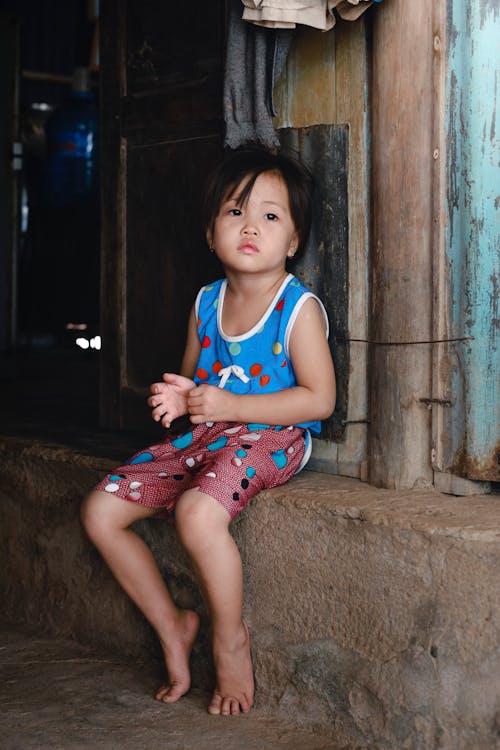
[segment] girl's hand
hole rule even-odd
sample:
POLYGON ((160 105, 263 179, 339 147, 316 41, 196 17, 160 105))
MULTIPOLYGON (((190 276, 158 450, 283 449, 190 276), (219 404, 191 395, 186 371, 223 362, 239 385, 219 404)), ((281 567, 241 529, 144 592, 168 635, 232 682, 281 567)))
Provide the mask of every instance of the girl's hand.
POLYGON ((234 400, 237 396, 216 386, 203 384, 190 390, 187 400, 187 408, 190 415, 190 421, 194 424, 200 424, 205 422, 234 421, 234 400))
POLYGON ((169 428, 173 420, 180 416, 184 415, 188 412, 187 401, 187 396, 195 387, 194 381, 183 376, 171 373, 164 373, 162 377, 164 382, 155 383, 150 386, 150 390, 152 394, 147 401, 148 405, 152 408, 152 417, 154 421, 159 422, 166 428, 169 428))

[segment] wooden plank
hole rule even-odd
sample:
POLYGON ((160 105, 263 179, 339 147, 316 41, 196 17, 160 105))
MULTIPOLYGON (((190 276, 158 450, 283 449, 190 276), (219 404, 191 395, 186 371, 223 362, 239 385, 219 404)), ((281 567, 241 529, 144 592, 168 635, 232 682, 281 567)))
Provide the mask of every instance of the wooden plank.
POLYGON ((2 105, 2 116, 0 122, 0 144, 2 152, 0 163, 0 341, 0 352, 8 351, 15 345, 17 332, 17 286, 19 203, 19 178, 20 172, 13 169, 12 156, 13 143, 19 139, 19 93, 18 89, 19 71, 19 22, 3 12, 0 16, 0 89, 2 105))
POLYGON ((101 74, 101 134, 100 138, 101 168, 100 178, 101 186, 101 329, 102 346, 100 365, 100 421, 103 427, 116 428, 121 425, 121 383, 122 379, 121 340, 124 322, 124 308, 123 287, 125 279, 124 229, 125 152, 122 147, 120 128, 120 96, 124 85, 123 72, 124 18, 119 0, 107 0, 101 7, 101 74))
POLYGON ((299 154, 301 158, 311 169, 315 177, 315 189, 312 230, 307 246, 294 265, 290 265, 290 270, 320 297, 327 310, 331 327, 330 344, 336 370, 338 395, 334 415, 324 422, 322 436, 327 439, 339 440, 343 436, 347 413, 349 381, 348 306, 348 194, 347 190, 348 170, 349 132, 347 126, 322 125, 300 129, 284 129, 280 131, 281 142, 285 149, 299 154))
POLYGON ((497 3, 481 0, 468 6, 454 0, 448 3, 446 65, 446 195, 447 221, 446 228, 447 310, 451 336, 469 339, 448 347, 448 368, 442 370, 443 381, 446 377, 453 406, 444 411, 445 428, 442 437, 442 464, 445 469, 462 477, 485 482, 500 480, 500 411, 499 268, 500 246, 498 227, 498 162, 499 158, 498 73, 497 37, 500 10, 497 3))
POLYGON ((222 73, 222 56, 225 12, 223 0, 213 0, 209 3, 167 3, 163 0, 149 0, 145 3, 140 0, 129 0, 126 4, 127 25, 126 54, 125 62, 127 86, 126 95, 131 96, 135 94, 145 96, 191 85, 195 81, 214 76, 221 81, 222 73))
POLYGON ((126 383, 128 387, 140 387, 158 378, 163 371, 178 371, 185 343, 188 315, 198 289, 203 285, 220 277, 222 272, 220 265, 209 251, 201 222, 201 207, 204 183, 203 178, 221 158, 220 136, 213 138, 166 143, 144 148, 130 148, 128 155, 127 228, 127 304, 126 383))
MULTIPOLYGON (((366 22, 364 16, 356 22, 339 22, 335 28, 336 42, 335 70, 336 74, 336 106, 338 121, 349 123, 349 169, 348 173, 349 219, 348 335, 350 339, 369 339, 369 257, 371 216, 369 194, 369 176, 370 164, 369 139, 368 58, 366 22)), ((366 479, 368 426, 369 418, 368 387, 368 346, 360 341, 353 341, 350 346, 349 394, 346 428, 344 438, 338 445, 338 472, 346 475, 366 479)))
POLYGON ((286 63, 285 69, 275 89, 275 104, 278 115, 275 119, 275 126, 279 128, 286 127, 300 128, 318 124, 337 123, 336 102, 335 34, 330 32, 325 33, 314 29, 302 26, 297 28, 296 35, 286 63))
MULTIPOLYGON (((432 240, 433 254, 433 337, 436 341, 451 337, 450 324, 448 274, 446 251, 446 227, 447 221, 446 190, 446 130, 445 125, 447 37, 446 28, 447 9, 445 3, 440 2, 435 4, 433 22, 433 67, 432 71, 433 83, 433 145, 432 199, 433 209, 432 240)), ((447 345, 435 345, 432 354, 432 397, 437 402, 431 407, 432 417, 432 430, 431 461, 435 474, 434 479, 440 483, 435 471, 442 472, 444 467, 444 452, 447 441, 446 431, 447 413, 448 407, 438 405, 438 401, 451 399, 450 372, 452 364, 452 348, 447 345)))
MULTIPOLYGON (((432 207, 433 117, 432 68, 433 63, 432 0, 414 4, 409 15, 405 0, 394 0, 381 6, 374 16, 373 47, 372 135, 373 153, 373 210, 372 339, 385 343, 397 342, 428 341, 432 338, 432 207)), ((420 399, 431 395, 431 345, 382 346, 374 345, 371 349, 371 408, 370 481, 377 485, 400 488, 433 482, 430 460, 430 413, 420 399)))

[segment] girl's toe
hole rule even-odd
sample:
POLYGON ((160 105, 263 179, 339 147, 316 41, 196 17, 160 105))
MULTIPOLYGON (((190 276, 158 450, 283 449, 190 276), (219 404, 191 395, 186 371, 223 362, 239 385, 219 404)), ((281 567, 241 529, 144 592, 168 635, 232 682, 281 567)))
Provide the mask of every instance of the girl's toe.
POLYGON ((221 696, 215 692, 208 707, 208 713, 212 715, 220 715, 222 712, 222 704, 223 700, 221 696))
POLYGON ((157 691, 155 695, 155 699, 159 701, 163 701, 164 696, 166 695, 169 689, 169 685, 162 685, 157 691))

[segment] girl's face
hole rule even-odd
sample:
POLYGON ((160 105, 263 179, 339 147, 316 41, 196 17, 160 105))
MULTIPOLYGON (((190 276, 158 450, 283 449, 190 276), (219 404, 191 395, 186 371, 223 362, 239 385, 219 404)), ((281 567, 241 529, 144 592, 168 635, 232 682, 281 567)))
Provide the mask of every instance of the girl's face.
POLYGON ((278 174, 267 172, 258 176, 245 204, 241 206, 237 206, 237 199, 246 180, 242 181, 231 198, 225 198, 215 221, 213 231, 207 230, 207 241, 214 249, 223 266, 228 270, 253 273, 285 270, 286 257, 293 257, 298 247, 298 237, 290 211, 288 190, 284 181, 278 174))

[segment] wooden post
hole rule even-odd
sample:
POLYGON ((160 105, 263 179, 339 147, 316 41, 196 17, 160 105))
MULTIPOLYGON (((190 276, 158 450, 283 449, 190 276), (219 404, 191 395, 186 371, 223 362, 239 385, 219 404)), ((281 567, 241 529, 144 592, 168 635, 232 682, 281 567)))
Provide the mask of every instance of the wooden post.
POLYGON ((396 342, 429 341, 432 337, 432 208, 433 164, 436 157, 433 130, 435 99, 433 84, 433 5, 445 0, 422 0, 409 6, 405 0, 388 0, 373 13, 372 160, 373 253, 372 261, 371 340, 383 343, 372 344, 370 362, 371 386, 370 482, 378 486, 402 488, 432 484, 430 410, 419 400, 432 395, 431 344, 387 345, 396 342))

